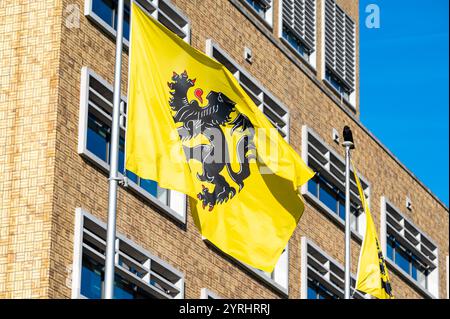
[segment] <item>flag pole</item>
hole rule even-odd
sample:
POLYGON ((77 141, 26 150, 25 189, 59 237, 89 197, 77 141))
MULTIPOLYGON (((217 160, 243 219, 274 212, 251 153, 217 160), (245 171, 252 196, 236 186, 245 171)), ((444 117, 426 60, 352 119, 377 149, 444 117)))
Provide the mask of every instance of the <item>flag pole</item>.
POLYGON ((116 237, 116 219, 117 197, 117 187, 120 179, 118 175, 119 142, 120 130, 119 122, 120 118, 121 86, 121 68, 122 60, 123 38, 124 1, 124 0, 118 0, 118 16, 116 36, 115 71, 113 98, 113 112, 112 121, 111 144, 110 170, 109 179, 108 219, 107 224, 106 256, 105 257, 105 282, 104 299, 112 299, 114 294, 114 273, 115 267, 116 237))
POLYGON ((345 177, 346 181, 345 182, 345 280, 344 299, 350 299, 351 275, 351 262, 350 264, 351 256, 350 252, 351 242, 350 215, 350 150, 354 148, 352 133, 349 127, 345 126, 343 131, 343 135, 344 139, 343 145, 345 148, 345 170, 346 168, 345 177))

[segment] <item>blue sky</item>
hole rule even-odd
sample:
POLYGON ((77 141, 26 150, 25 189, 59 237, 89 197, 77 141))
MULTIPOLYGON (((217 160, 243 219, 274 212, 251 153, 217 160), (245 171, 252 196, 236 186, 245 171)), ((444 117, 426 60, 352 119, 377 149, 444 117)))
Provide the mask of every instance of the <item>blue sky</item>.
POLYGON ((449 75, 448 71, 449 47, 448 21, 449 0, 433 0, 424 2, 423 0, 360 0, 360 88, 361 121, 409 169, 448 206, 449 200, 449 75), (380 29, 370 29, 366 27, 365 21, 368 14, 365 10, 368 4, 376 4, 380 9, 380 29))

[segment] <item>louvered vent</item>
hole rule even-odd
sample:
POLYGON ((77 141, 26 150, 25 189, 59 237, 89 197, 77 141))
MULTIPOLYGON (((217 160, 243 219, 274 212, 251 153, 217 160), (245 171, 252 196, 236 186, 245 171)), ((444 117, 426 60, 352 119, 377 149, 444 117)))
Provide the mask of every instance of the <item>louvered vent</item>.
POLYGON ((315 35, 316 31, 315 24, 315 4, 316 0, 283 0, 282 7, 282 12, 283 26, 287 28, 299 39, 300 39, 310 52, 313 52, 315 47, 315 35))
POLYGON ((272 3, 272 0, 257 0, 264 9, 267 10, 271 7, 272 3))
POLYGON ((338 6, 334 0, 325 0, 325 61, 328 68, 349 87, 353 91, 355 88, 355 57, 356 35, 355 24, 351 18, 338 6))

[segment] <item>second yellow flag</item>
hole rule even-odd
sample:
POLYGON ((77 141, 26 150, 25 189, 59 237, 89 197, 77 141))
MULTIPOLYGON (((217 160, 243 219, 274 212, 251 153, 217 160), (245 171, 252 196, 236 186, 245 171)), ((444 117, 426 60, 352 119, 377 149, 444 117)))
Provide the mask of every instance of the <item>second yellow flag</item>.
POLYGON ((390 299, 394 298, 385 261, 379 243, 376 232, 376 228, 374 223, 358 176, 357 175, 356 169, 352 163, 354 174, 362 205, 366 215, 366 229, 362 245, 358 267, 358 272, 357 276, 356 289, 369 294, 379 299, 390 299))

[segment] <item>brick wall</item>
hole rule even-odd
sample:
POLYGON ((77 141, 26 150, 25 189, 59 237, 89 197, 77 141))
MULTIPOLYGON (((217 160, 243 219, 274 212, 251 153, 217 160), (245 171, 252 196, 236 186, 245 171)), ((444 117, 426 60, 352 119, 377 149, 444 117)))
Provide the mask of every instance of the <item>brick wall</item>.
POLYGON ((57 105, 59 77, 58 73, 61 20, 61 5, 56 1, 14 1, 6 0, 0 2, 0 197, 0 298, 35 298, 48 296, 50 272, 50 254, 51 244, 50 231, 52 224, 55 157, 57 105))

